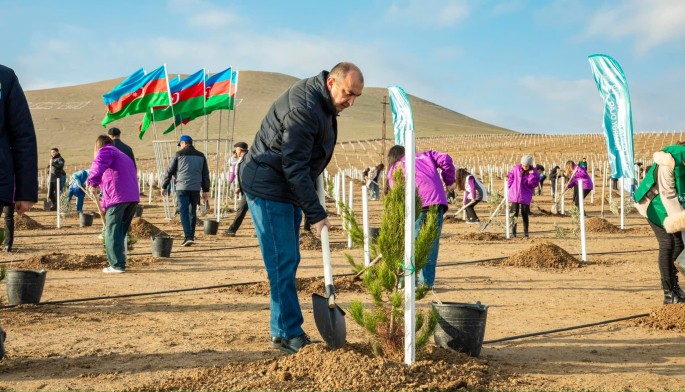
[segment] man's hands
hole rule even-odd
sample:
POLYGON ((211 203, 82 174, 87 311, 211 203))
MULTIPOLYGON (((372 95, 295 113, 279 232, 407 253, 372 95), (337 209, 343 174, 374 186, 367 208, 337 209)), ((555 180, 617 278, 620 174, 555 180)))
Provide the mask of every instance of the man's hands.
POLYGON ((167 194, 167 189, 165 188, 164 187, 161 191, 161 195, 164 196, 168 195, 167 194))
POLYGON ((331 226, 330 221, 326 218, 322 220, 313 224, 312 223, 312 227, 315 231, 317 237, 320 238, 321 236, 321 232, 324 226, 328 228, 330 231, 331 226))
POLYGON ((20 215, 30 210, 31 208, 35 203, 31 201, 16 201, 15 204, 15 211, 20 215))
POLYGON ((209 192, 203 192, 202 199, 205 201, 209 200, 209 192))
POLYGON ((456 188, 456 182, 452 184, 447 186, 446 189, 448 193, 449 193, 455 190, 456 188))

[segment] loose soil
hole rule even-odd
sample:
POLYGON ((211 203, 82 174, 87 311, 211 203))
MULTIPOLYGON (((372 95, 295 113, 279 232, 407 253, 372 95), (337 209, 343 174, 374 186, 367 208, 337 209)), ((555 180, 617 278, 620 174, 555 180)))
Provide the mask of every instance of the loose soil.
POLYGON ((302 250, 315 250, 322 251, 321 241, 312 233, 301 232, 300 237, 300 246, 302 250))
POLYGON ((165 232, 141 217, 133 218, 129 232, 139 238, 148 238, 152 236, 164 236, 169 235, 165 233, 165 232))
POLYGON ((610 223, 606 220, 602 218, 598 217, 590 217, 585 220, 585 228, 587 232, 592 233, 617 233, 621 231, 620 228, 610 223))
POLYGON ((33 219, 26 214, 20 215, 15 215, 15 230, 38 230, 45 229, 45 226, 44 226, 33 219))
POLYGON ((533 245, 503 260, 500 264, 504 266, 527 267, 537 269, 560 269, 562 270, 580 268, 582 265, 578 260, 566 251, 558 246, 550 242, 542 242, 533 245))
MULTIPOLYGON (((362 249, 346 249, 347 239, 339 216, 331 213, 331 244, 337 303, 346 313, 347 345, 331 353, 321 342, 305 348, 299 355, 287 355, 270 347, 270 300, 266 273, 256 237, 246 234, 235 237, 208 236, 198 229, 194 246, 173 248, 170 258, 152 259, 150 234, 161 229, 177 237, 183 233, 179 224, 165 221, 159 193, 155 191, 152 205, 144 207, 148 233, 140 234, 125 274, 104 274, 100 270, 106 263, 96 228, 80 228, 76 219, 63 220, 61 229, 55 228, 55 214, 32 209, 31 218, 44 227, 41 231, 17 228, 12 255, 0 252, 0 265, 7 266, 10 259, 45 263, 48 271, 42 302, 70 300, 62 304, 0 308, 0 324, 7 333, 5 358, 0 363, 0 389, 15 390, 168 390, 175 389, 288 390, 430 390, 483 389, 508 391, 569 390, 685 390, 684 305, 663 305, 657 265, 657 243, 644 218, 634 214, 626 216, 626 232, 587 232, 588 262, 581 265, 572 255, 580 253, 580 242, 576 237, 556 238, 555 225, 570 233, 578 229, 568 217, 535 214, 530 219, 530 239, 504 239, 502 214, 495 218, 485 233, 478 233, 479 225, 444 225, 433 292, 415 303, 418 311, 429 310, 432 301, 471 303, 480 302, 489 306, 483 348, 477 359, 431 345, 412 366, 374 357, 369 350, 369 334, 353 321, 348 308, 355 299, 370 307, 373 299, 352 278, 345 254, 362 261, 362 249), (642 314, 648 317, 540 335, 535 333, 642 314), (480 262, 492 258, 506 258, 502 263, 480 262)), ((320 249, 303 249, 297 275, 304 330, 314 339, 320 339, 313 317, 311 293, 324 294, 320 249)), ((370 201, 371 227, 378 227, 382 208, 379 201, 370 201)), ((599 197, 587 204, 589 218, 601 216, 599 197)), ((535 196, 534 203, 551 206, 550 195, 535 196)), ((249 213, 239 232, 254 232, 249 213)), ((488 216, 488 205, 476 207, 479 217, 488 216)), ((606 221, 617 226, 619 218, 606 212, 606 221)), ((358 189, 354 199, 362 200, 358 189)))

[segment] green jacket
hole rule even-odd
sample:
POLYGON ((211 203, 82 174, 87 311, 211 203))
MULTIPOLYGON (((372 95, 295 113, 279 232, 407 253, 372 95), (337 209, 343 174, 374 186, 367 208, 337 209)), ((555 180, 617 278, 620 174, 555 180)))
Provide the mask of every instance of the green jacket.
POLYGON ((655 153, 655 162, 635 192, 634 197, 636 202, 643 204, 646 197, 649 202, 646 211, 646 217, 653 223, 671 232, 681 231, 685 222, 685 188, 685 146, 677 144, 668 146, 661 150, 669 155, 655 153), (672 170, 675 189, 660 189, 659 184, 659 170, 672 170), (669 202, 664 203, 662 196, 670 198, 678 198, 677 203, 669 202), (683 224, 678 222, 683 219, 683 224))

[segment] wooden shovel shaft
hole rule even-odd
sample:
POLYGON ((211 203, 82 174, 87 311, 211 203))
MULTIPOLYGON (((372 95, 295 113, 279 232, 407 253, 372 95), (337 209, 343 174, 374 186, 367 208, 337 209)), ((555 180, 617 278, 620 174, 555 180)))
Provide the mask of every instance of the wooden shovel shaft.
POLYGON ((476 200, 472 200, 472 201, 468 203, 469 204, 463 206, 458 210, 454 213, 454 214, 455 219, 458 215, 460 213, 467 208, 473 205, 478 201, 476 200))
POLYGON ((77 186, 96 204, 100 217, 100 218, 103 228, 106 226, 104 216, 104 212, 103 212, 101 207, 99 198, 95 193, 91 193, 87 191, 84 187, 77 183, 77 186))
POLYGON ((379 254, 374 260, 369 263, 369 265, 365 267, 357 273, 354 277, 354 279, 356 279, 360 277, 364 272, 373 266, 377 262, 382 258, 382 254, 379 254))
POLYGON ((480 232, 482 232, 488 227, 492 220, 497 214, 499 211, 499 210, 506 201, 506 199, 503 199, 494 211, 490 216, 488 220, 482 227, 480 230, 480 232))

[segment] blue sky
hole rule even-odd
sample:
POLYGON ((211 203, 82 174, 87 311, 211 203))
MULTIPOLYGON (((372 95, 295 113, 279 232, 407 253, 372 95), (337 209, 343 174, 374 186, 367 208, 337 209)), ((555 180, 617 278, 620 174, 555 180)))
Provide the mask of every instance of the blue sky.
POLYGON ((487 0, 319 1, 120 0, 113 2, 82 0, 0 0, 3 18, 0 24, 0 63, 14 68, 26 90, 73 85, 126 76, 142 66, 148 71, 166 62, 169 73, 191 73, 204 66, 210 73, 233 65, 236 69, 278 72, 306 78, 343 60, 353 61, 363 70, 368 87, 384 87, 396 83, 412 94, 485 122, 524 132, 601 132, 602 104, 586 57, 600 52, 614 57, 625 71, 631 94, 635 131, 683 129, 685 122, 685 0, 569 1, 516 0, 504 1, 487 0))

